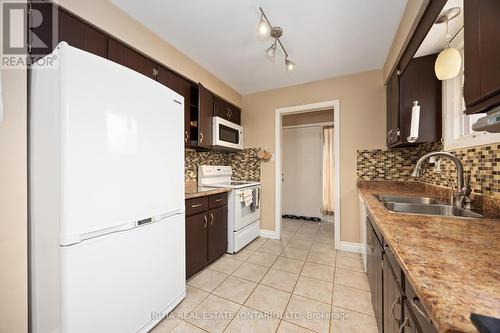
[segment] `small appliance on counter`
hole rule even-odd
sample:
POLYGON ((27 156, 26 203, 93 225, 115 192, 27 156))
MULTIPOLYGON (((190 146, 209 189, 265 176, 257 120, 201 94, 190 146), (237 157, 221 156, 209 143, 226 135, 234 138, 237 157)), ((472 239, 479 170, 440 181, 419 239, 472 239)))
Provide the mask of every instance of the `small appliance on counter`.
POLYGON ((261 217, 260 212, 261 186, 259 182, 243 181, 235 181, 231 179, 232 175, 232 170, 231 166, 216 166, 200 165, 198 168, 198 185, 201 186, 219 188, 229 188, 233 189, 228 194, 228 253, 236 253, 260 235, 260 221, 261 217))
POLYGON ((221 151, 235 151, 243 149, 243 127, 220 117, 214 116, 212 122, 213 120, 213 149, 221 151))

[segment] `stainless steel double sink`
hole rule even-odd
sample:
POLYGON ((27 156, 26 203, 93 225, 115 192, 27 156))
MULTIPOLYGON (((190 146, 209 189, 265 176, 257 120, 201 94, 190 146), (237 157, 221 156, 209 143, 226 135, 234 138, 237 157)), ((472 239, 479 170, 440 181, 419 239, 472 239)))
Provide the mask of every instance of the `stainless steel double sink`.
POLYGON ((385 195, 374 195, 388 210, 401 213, 432 215, 457 217, 478 218, 484 217, 477 213, 461 208, 448 205, 443 201, 434 198, 424 197, 405 196, 385 195))

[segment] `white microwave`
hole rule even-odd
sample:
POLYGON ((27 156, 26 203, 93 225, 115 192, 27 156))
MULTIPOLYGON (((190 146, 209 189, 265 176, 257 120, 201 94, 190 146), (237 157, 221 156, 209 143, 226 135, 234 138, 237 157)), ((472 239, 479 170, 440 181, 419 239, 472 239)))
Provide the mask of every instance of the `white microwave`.
POLYGON ((243 127, 224 119, 220 117, 213 117, 213 149, 229 151, 234 150, 243 150, 243 127))

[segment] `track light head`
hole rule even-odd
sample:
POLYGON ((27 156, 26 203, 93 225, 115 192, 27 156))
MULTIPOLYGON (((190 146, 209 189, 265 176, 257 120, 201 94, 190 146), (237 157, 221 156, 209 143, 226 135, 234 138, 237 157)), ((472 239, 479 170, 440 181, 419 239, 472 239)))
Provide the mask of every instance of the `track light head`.
POLYGON ((275 57, 277 45, 276 40, 275 40, 272 45, 265 50, 266 55, 272 58, 274 58, 275 57))
POLYGON ((289 72, 294 70, 295 66, 295 63, 287 59, 286 57, 285 62, 286 70, 289 72))
POLYGON ((262 14, 261 13, 261 17, 260 22, 258 27, 258 31, 259 35, 263 37, 268 35, 270 32, 270 27, 269 25, 264 18, 262 14))

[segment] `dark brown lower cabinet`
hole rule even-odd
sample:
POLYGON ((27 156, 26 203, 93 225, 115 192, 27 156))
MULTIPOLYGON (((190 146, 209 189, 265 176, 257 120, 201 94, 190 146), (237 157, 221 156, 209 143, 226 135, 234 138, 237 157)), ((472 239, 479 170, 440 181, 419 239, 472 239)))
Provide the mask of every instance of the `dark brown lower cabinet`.
POLYGON ((383 282, 383 295, 384 333, 398 333, 402 322, 403 304, 403 293, 397 281, 395 273, 392 269, 386 254, 384 254, 383 282))
POLYGON ((224 254, 227 250, 227 206, 223 206, 218 208, 212 209, 208 212, 209 217, 208 238, 208 262, 211 263, 224 254))
POLYGON ((370 288, 372 305, 374 310, 374 314, 379 332, 382 332, 383 326, 383 305, 381 301, 383 296, 383 276, 382 255, 383 249, 368 219, 367 221, 367 242, 368 246, 367 263, 367 271, 369 286, 370 288))
POLYGON ((188 278, 208 265, 207 256, 207 244, 208 240, 207 233, 207 228, 208 218, 206 212, 188 217, 186 217, 186 225, 185 229, 186 235, 186 274, 188 278))
POLYGON ((392 250, 383 238, 380 232, 373 223, 370 216, 366 221, 367 227, 367 271, 368 279, 371 295, 371 299, 379 333, 437 333, 435 328, 408 280, 401 269, 392 250))
POLYGON ((186 234, 185 238, 186 242, 186 278, 189 278, 223 255, 227 250, 227 193, 222 193, 209 196, 195 198, 186 200, 186 234))

